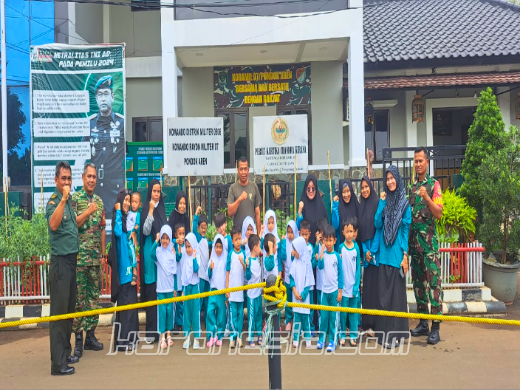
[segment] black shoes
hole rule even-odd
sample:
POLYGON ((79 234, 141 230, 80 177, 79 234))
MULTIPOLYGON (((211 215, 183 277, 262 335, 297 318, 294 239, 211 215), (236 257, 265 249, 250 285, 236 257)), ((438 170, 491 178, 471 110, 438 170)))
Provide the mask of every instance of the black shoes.
POLYGON ((103 350, 103 344, 99 342, 96 338, 94 334, 94 330, 90 330, 86 332, 86 336, 84 345, 84 349, 86 350, 99 351, 103 350))
POLYGON ((420 322, 416 328, 412 329, 410 333, 413 337, 426 336, 428 337, 427 342, 428 344, 435 345, 440 341, 440 321, 433 321, 432 324, 431 331, 429 330, 428 321, 426 320, 420 320, 420 322))
POLYGON ((66 366, 66 367, 57 371, 55 371, 51 369, 51 375, 56 376, 61 376, 70 375, 74 374, 75 370, 74 367, 72 367, 66 366))
POLYGON ((436 321, 434 321, 433 323, 432 321, 432 326, 431 331, 428 336, 427 343, 432 345, 436 345, 440 340, 439 327, 440 329, 440 322, 436 321))
POLYGON ((414 337, 425 336, 429 336, 429 328, 428 321, 426 320, 420 320, 420 321, 417 327, 411 330, 410 334, 414 337))
POLYGON ((83 347, 83 331, 78 331, 80 332, 75 333, 75 341, 74 356, 78 358, 82 357, 83 347))
POLYGON ((66 360, 66 363, 69 364, 73 364, 78 363, 80 359, 78 358, 80 357, 74 356, 68 356, 66 360))

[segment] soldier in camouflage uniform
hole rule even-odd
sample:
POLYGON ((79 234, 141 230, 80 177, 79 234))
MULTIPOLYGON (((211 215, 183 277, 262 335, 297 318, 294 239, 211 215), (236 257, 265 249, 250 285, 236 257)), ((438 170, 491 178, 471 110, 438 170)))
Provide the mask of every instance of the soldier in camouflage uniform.
MULTIPOLYGON (((77 312, 93 310, 99 308, 101 269, 100 265, 105 263, 106 234, 105 229, 106 225, 104 208, 102 199, 94 193, 97 181, 97 173, 96 166, 91 163, 86 163, 82 176, 83 182, 83 188, 72 195, 72 205, 76 215, 79 237, 79 252, 77 264, 77 284, 76 307, 77 312)), ((86 331, 84 349, 98 351, 103 349, 103 344, 97 341, 94 332, 99 320, 99 315, 73 319, 73 331, 77 337, 74 352, 75 356, 81 357, 83 349, 83 331, 86 331)))
MULTIPOLYGON (((435 219, 441 219, 443 209, 441 188, 439 182, 429 176, 429 154, 425 148, 418 148, 414 154, 415 167, 418 177, 411 189, 409 200, 412 212, 412 221, 409 241, 413 286, 419 314, 429 314, 428 303, 431 303, 431 314, 442 314, 442 301, 443 295, 441 287, 441 272, 438 240, 435 223, 435 219)), ((434 345, 440 341, 439 331, 440 321, 433 321, 431 331, 427 320, 421 320, 418 326, 410 332, 413 337, 428 336, 428 343, 434 345)))

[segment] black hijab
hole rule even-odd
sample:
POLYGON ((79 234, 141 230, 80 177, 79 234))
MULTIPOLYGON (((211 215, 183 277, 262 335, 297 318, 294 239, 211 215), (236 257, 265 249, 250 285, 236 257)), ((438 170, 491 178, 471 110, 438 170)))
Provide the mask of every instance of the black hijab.
MULTIPOLYGON (((145 266, 144 257, 144 243, 147 237, 143 233, 143 227, 149 213, 150 206, 149 204, 152 198, 152 190, 155 185, 161 185, 160 181, 154 178, 149 185, 147 194, 141 211, 139 244, 140 246, 140 265, 139 270, 141 289, 143 292, 145 266)), ((161 192, 161 194, 158 205, 154 208, 153 215, 154 219, 150 235, 153 241, 163 226, 167 223, 165 209, 164 200, 161 192)))
POLYGON ((365 175, 362 180, 366 182, 370 189, 370 195, 366 200, 362 195, 360 199, 360 204, 358 213, 359 229, 358 239, 363 243, 371 239, 375 236, 376 229, 374 223, 374 218, 378 207, 379 199, 377 195, 372 182, 369 177, 365 175))
POLYGON ((383 213, 384 221, 384 238, 386 246, 394 245, 402 220, 402 218, 409 204, 406 196, 404 184, 401 176, 396 166, 392 165, 386 170, 385 179, 389 171, 393 175, 396 181, 396 189, 391 193, 385 183, 386 194, 386 206, 383 213))
POLYGON ((339 183, 338 193, 339 201, 338 209, 340 221, 340 231, 344 230, 343 229, 343 223, 350 218, 355 217, 359 220, 359 203, 356 195, 353 189, 352 181, 349 179, 342 179, 339 183), (350 190, 351 196, 349 203, 347 203, 343 200, 342 191, 348 186, 350 190))
POLYGON ((175 235, 175 228, 176 224, 181 223, 185 228, 185 232, 186 236, 191 231, 190 227, 190 223, 187 212, 188 208, 188 200, 184 191, 178 191, 176 198, 176 205, 174 210, 170 214, 168 223, 172 229, 172 231, 175 235), (179 213, 178 209, 179 207, 180 201, 184 197, 186 205, 186 210, 184 214, 179 213))
POLYGON ((308 241, 313 245, 315 245, 315 234, 317 230, 318 226, 318 220, 325 217, 328 221, 328 216, 325 204, 319 192, 316 177, 312 174, 307 176, 300 200, 304 203, 303 216, 310 223, 311 231, 311 235, 308 241), (316 191, 314 199, 309 199, 307 195, 307 188, 310 182, 314 184, 316 191))
MULTIPOLYGON (((111 244, 107 258, 107 262, 111 268, 111 301, 115 303, 117 300, 120 289, 120 282, 118 270, 118 255, 116 238, 115 233, 115 226, 112 229, 112 239, 111 244)), ((123 210, 123 203, 126 196, 131 195, 130 191, 126 189, 121 189, 118 193, 116 200, 116 204, 120 204, 120 209, 122 216, 122 227, 123 233, 127 233, 126 223, 127 215, 123 210)), ((117 211, 114 206, 113 211, 113 216, 112 220, 115 225, 117 211)))

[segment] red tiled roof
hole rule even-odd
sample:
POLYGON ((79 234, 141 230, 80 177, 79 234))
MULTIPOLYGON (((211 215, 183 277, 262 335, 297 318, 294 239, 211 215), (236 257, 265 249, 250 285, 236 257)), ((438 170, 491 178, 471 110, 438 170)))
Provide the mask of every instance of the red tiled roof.
MULTIPOLYGON (((365 78, 365 89, 370 90, 393 89, 413 89, 424 88, 447 87, 475 86, 482 85, 503 85, 520 83, 520 71, 514 71, 510 72, 484 73, 439 74, 433 75, 407 76, 386 77, 374 78, 365 78)), ((348 81, 343 85, 348 89, 348 81)))

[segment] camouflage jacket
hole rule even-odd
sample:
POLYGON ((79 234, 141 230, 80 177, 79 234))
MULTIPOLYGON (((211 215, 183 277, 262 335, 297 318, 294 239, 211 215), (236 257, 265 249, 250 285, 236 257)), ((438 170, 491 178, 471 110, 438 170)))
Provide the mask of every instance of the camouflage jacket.
POLYGON ((412 213, 412 220, 411 229, 409 237, 409 245, 410 251, 422 253, 427 252, 438 252, 439 246, 434 216, 433 215, 425 200, 419 194, 420 189, 423 185, 434 203, 442 207, 442 195, 440 183, 436 180, 427 175, 422 182, 415 181, 411 189, 409 197, 409 201, 412 213))
POLYGON ((78 228, 79 238, 79 250, 77 266, 99 266, 101 254, 101 235, 106 226, 104 207, 102 199, 98 195, 94 194, 92 198, 88 196, 84 189, 82 189, 72 195, 72 206, 77 216, 79 216, 88 209, 89 205, 93 201, 97 203, 97 211, 92 215, 90 215, 83 225, 78 228))

